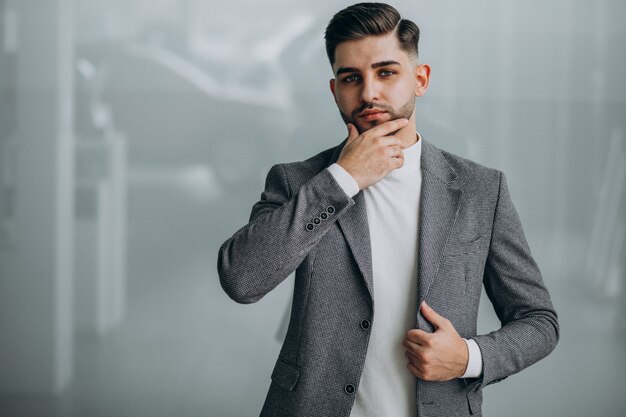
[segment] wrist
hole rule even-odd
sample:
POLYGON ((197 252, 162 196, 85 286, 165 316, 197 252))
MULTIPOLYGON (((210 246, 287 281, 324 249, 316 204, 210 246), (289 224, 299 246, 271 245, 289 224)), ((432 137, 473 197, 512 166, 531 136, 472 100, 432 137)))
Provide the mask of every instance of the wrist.
POLYGON ((349 197, 351 198, 358 193, 360 189, 358 184, 354 177, 340 165, 338 163, 334 163, 327 168, 335 180, 345 193, 349 197))
POLYGON ((462 347, 460 343, 461 361, 459 362, 463 365, 458 368, 461 370, 459 375, 457 376, 460 378, 464 376, 467 371, 468 366, 469 362, 469 356, 470 354, 468 345, 466 340, 462 338, 462 347))
POLYGON ((351 178, 355 181, 359 191, 365 188, 361 179, 355 172, 355 170, 348 164, 342 161, 337 161, 336 164, 340 166, 346 173, 350 175, 351 178))

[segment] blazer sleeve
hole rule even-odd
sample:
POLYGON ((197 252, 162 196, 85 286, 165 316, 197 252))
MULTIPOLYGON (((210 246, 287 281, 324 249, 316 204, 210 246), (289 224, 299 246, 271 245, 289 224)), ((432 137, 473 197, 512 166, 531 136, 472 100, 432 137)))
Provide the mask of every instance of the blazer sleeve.
POLYGON ((307 255, 322 238, 339 216, 355 203, 349 198, 326 168, 300 186, 298 190, 292 191, 289 182, 290 173, 294 174, 292 164, 280 164, 272 167, 268 173, 264 190, 259 201, 253 206, 249 222, 223 243, 219 250, 217 267, 221 285, 225 292, 234 300, 240 303, 251 303, 257 301, 274 288, 296 269, 307 255))
POLYGON ((502 325, 500 329, 485 335, 474 337, 481 351, 483 362, 483 377, 475 382, 474 389, 480 389, 489 384, 500 381, 510 375, 520 371, 548 355, 556 346, 559 336, 559 328, 556 312, 525 238, 520 220, 511 200, 504 175, 500 173, 499 193, 494 216, 491 241, 483 279, 486 292, 502 325))

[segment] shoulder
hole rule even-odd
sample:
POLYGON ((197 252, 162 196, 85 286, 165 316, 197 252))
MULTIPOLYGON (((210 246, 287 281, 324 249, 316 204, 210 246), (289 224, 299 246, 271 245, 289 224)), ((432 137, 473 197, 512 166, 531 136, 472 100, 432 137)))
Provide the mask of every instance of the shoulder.
POLYGON ((481 189, 498 187, 500 183, 502 175, 501 171, 484 165, 464 157, 460 156, 439 148, 429 142, 425 142, 424 145, 431 147, 431 152, 440 154, 443 158, 449 167, 455 173, 455 182, 458 187, 464 189, 473 189, 477 190, 481 189))
POLYGON ((334 162, 341 148, 342 144, 326 149, 311 157, 301 161, 280 163, 272 166, 268 175, 268 180, 272 177, 279 176, 288 183, 289 188, 293 191, 297 191, 300 186, 319 173, 334 162))

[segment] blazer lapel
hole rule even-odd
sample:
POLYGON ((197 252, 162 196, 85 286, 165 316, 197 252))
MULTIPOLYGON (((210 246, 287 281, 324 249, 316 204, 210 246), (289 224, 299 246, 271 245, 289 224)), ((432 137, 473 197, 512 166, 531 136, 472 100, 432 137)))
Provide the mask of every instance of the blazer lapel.
POLYGON ((427 297, 429 289, 435 279, 440 262, 442 258, 444 249, 455 223, 458 211, 461 194, 461 190, 455 187, 456 173, 448 163, 441 151, 425 140, 422 144, 421 163, 422 167, 422 186, 420 202, 420 216, 418 260, 418 298, 420 303, 427 297))
MULTIPOLYGON (((365 201, 362 190, 353 197, 355 204, 342 216, 337 221, 344 235, 365 282, 367 288, 373 300, 373 283, 371 253, 371 246, 368 221, 365 201)), ((344 141, 337 147, 330 160, 328 165, 335 163, 346 141, 344 141)))
MULTIPOLYGON (((421 158, 422 172, 422 186, 420 202, 420 213, 418 271, 418 297, 420 302, 426 298, 429 289, 437 273, 438 267, 446 244, 456 220, 461 194, 461 190, 455 187, 456 173, 448 163, 441 151, 426 141, 423 141, 421 158)), ((342 217, 338 221, 370 293, 373 298, 373 285, 371 255, 371 246, 365 201, 361 190, 354 198, 355 205, 342 217)), ((329 161, 329 165, 337 161, 345 140, 335 150, 329 161)))
POLYGON ((346 214, 337 220, 345 236, 356 262, 358 265, 370 295, 373 299, 373 282, 371 258, 371 246, 365 201, 361 191, 353 197, 355 204, 346 214))

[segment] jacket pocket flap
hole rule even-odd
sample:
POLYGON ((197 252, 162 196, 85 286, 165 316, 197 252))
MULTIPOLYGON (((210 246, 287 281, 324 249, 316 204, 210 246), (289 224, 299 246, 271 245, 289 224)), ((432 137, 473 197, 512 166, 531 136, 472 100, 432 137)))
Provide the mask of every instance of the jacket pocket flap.
POLYGON ((467 254, 471 254, 479 252, 480 246, 483 240, 484 236, 481 236, 469 242, 450 243, 452 244, 447 245, 445 252, 445 256, 451 256, 467 254))
POLYGON ((292 391, 295 387, 299 378, 300 373, 300 369, 294 365, 283 360, 279 358, 272 373, 271 378, 274 382, 284 389, 288 391, 292 391))

